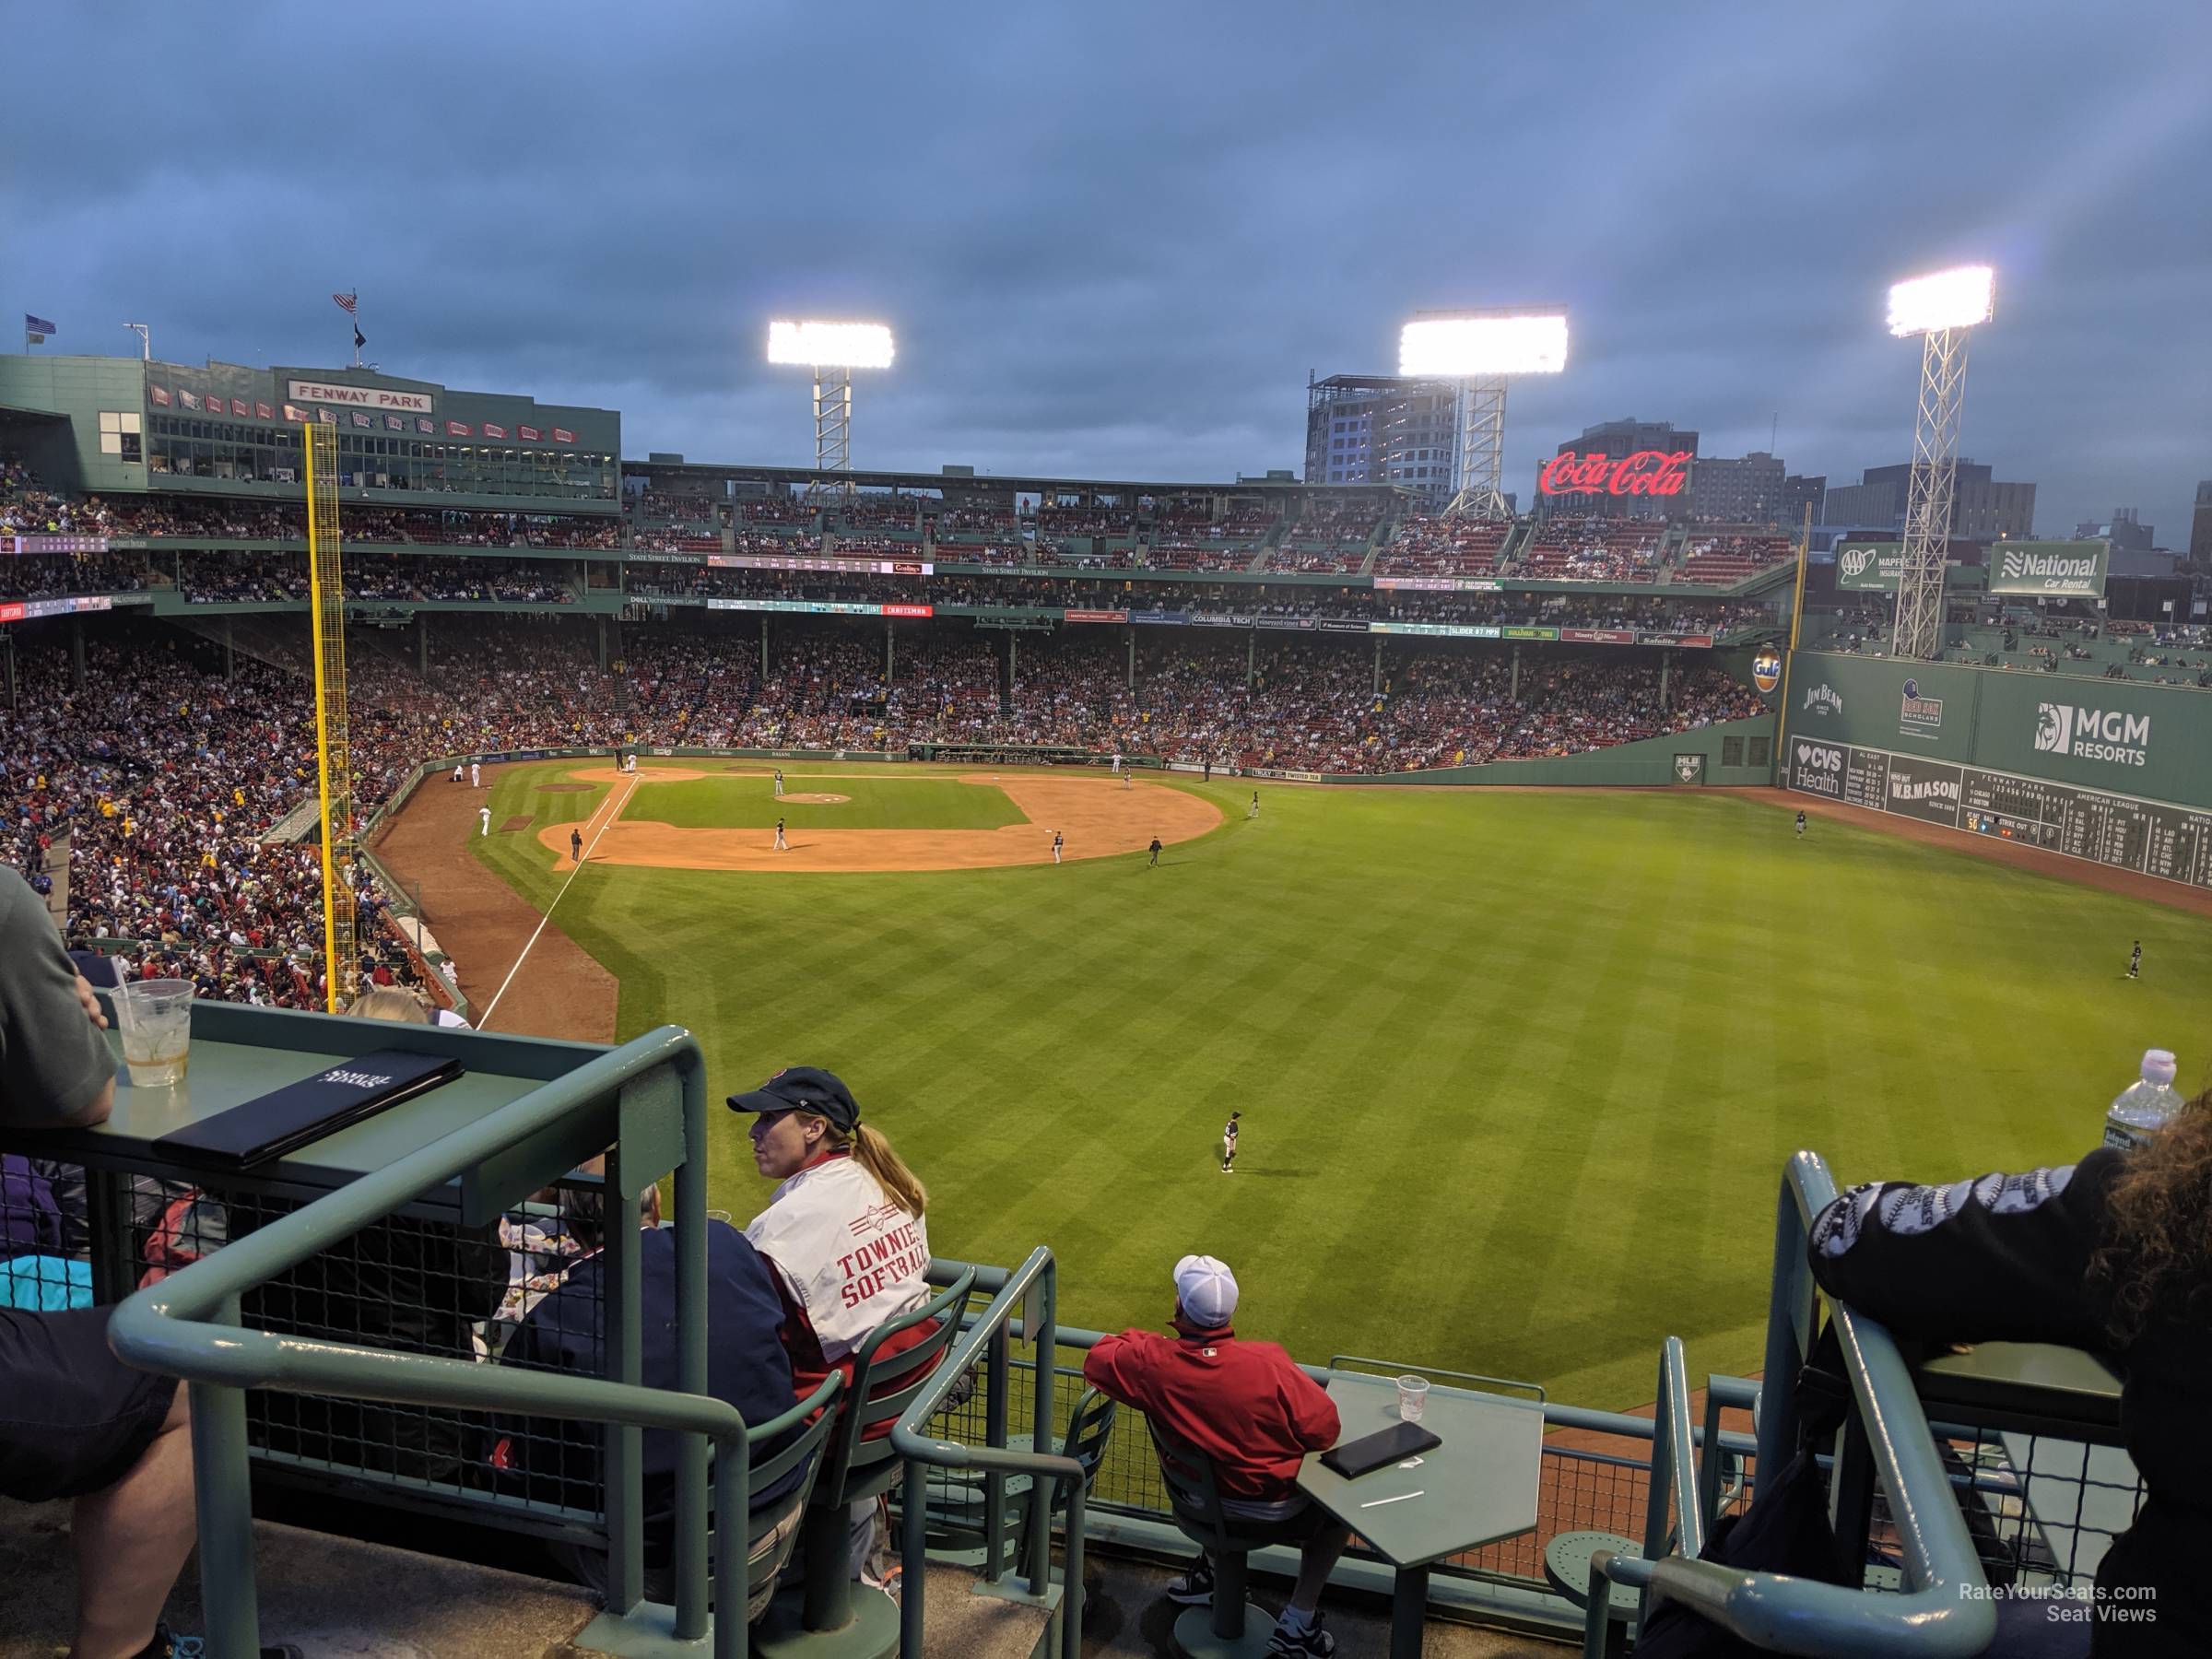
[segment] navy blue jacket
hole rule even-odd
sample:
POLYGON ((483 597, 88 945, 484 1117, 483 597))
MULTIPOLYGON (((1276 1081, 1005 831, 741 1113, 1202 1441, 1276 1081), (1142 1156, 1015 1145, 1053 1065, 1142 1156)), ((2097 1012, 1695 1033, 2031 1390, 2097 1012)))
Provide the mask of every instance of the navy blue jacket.
MULTIPOLYGON (((768 1268, 743 1234, 724 1222, 707 1224, 709 1393, 736 1407, 749 1427, 764 1424, 797 1405, 790 1366, 776 1333, 783 1313, 768 1268)), ((530 1419, 497 1423, 492 1462, 534 1500, 596 1509, 603 1429, 597 1422, 530 1419)), ((501 1360, 605 1376, 600 1347, 606 1257, 597 1254, 575 1265, 563 1284, 536 1303, 507 1347, 501 1360)), ((677 1388, 676 1237, 673 1228, 641 1231, 641 1378, 646 1387, 677 1388)), ((649 1430, 642 1436, 643 1495, 649 1554, 664 1555, 673 1532, 677 1435, 649 1430)), ((753 1488, 749 1500, 756 1510, 788 1494, 806 1476, 804 1462, 771 1486, 753 1488)))

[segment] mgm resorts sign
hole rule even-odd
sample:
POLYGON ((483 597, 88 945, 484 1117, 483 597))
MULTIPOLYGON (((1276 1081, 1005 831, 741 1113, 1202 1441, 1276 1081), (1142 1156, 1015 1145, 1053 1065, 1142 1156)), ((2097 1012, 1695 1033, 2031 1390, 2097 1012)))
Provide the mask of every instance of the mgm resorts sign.
POLYGON ((2103 711, 2069 703, 2039 702, 2032 745, 2035 751, 2134 767, 2146 767, 2151 730, 2151 717, 2117 711, 2103 711))
POLYGON ((2104 597, 2110 543, 2100 540, 2080 541, 2000 541, 1991 544, 1988 591, 1993 594, 2023 594, 2048 597, 2104 597))

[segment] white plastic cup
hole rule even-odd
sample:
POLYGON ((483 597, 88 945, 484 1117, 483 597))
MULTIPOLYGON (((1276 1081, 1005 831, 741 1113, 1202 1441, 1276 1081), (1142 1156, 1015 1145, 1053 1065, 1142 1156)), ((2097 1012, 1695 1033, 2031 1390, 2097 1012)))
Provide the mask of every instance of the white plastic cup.
POLYGON ((126 980, 114 993, 123 1047, 133 1087, 147 1088, 171 1088, 184 1079, 188 1063, 193 983, 182 979, 126 980))
POLYGON ((1417 1424, 1422 1420, 1428 1393, 1430 1385, 1428 1380, 1418 1375, 1406 1374, 1396 1378, 1399 1416, 1402 1421, 1417 1424))
POLYGON ((710 1208, 705 1213, 710 1221, 718 1222, 727 1225, 732 1223, 732 1213, 726 1209, 710 1208))

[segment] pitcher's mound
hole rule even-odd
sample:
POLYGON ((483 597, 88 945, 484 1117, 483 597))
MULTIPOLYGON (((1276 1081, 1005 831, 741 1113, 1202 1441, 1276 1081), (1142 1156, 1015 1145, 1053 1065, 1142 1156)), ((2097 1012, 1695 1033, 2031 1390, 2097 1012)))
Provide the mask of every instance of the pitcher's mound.
POLYGON ((788 793, 780 799, 794 804, 823 805, 848 803, 851 798, 848 794, 831 793, 788 793))

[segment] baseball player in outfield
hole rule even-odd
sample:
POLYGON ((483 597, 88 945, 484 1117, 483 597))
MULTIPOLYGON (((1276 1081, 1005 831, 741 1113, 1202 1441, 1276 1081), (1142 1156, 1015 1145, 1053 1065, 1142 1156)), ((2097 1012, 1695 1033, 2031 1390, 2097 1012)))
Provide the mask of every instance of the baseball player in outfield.
POLYGON ((775 828, 774 850, 788 850, 785 833, 785 820, 779 817, 775 828))
POLYGON ((490 810, 487 805, 478 808, 480 823, 480 835, 488 836, 490 818, 490 810))
POLYGON ((1064 840, 1063 832, 1055 830, 1053 837, 1052 849, 1053 860, 1055 865, 1059 865, 1062 861, 1064 840))
POLYGON ((1260 807, 1260 800, 1256 790, 1253 794, 1248 811, 1248 820, 1256 819, 1260 807))
POLYGON ((480 779, 480 764, 472 760, 469 766, 469 782, 472 788, 481 787, 480 779))
POLYGON ((776 769, 773 774, 773 798, 782 798, 784 794, 784 780, 781 769, 776 769))
POLYGON ((1221 1173, 1233 1173, 1233 1164, 1237 1150, 1241 1112, 1233 1112, 1225 1125, 1222 1135, 1223 1155, 1221 1166, 1221 1173))

